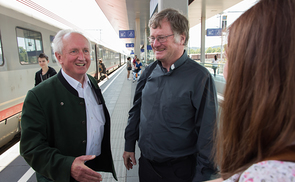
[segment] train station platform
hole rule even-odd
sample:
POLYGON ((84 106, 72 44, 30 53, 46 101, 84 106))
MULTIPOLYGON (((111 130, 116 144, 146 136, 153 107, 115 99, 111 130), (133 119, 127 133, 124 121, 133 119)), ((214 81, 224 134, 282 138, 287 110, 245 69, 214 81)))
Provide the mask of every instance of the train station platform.
MULTIPOLYGON (((128 116, 128 112, 132 105, 134 93, 136 86, 136 82, 133 83, 131 80, 127 80, 127 74, 126 65, 123 65, 114 73, 109 76, 109 80, 105 79, 99 83, 101 89, 108 109, 111 117, 111 145, 114 163, 117 174, 118 180, 120 182, 138 182, 138 165, 134 166, 134 168, 128 171, 127 170, 124 165, 123 158, 122 156, 124 151, 124 135, 125 129, 127 122, 128 116)), ((37 182, 34 170, 29 166, 19 154, 19 142, 12 147, 4 153, 0 155, 0 182, 37 182)), ((111 173, 99 172, 102 174, 104 182, 115 182, 114 178, 113 178, 111 173)), ((139 155, 139 150, 140 149, 136 148, 136 157, 138 161, 139 155)))

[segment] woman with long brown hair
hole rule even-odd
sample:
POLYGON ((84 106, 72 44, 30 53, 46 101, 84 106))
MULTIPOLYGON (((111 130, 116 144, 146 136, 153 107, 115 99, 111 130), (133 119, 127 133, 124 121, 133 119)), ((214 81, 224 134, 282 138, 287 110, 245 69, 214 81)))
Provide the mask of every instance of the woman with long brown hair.
POLYGON ((220 170, 221 177, 228 182, 237 181, 295 181, 295 145, 295 0, 261 0, 237 19, 229 28, 227 54, 228 61, 225 70, 225 77, 227 80, 220 122, 217 128, 215 161, 220 170))

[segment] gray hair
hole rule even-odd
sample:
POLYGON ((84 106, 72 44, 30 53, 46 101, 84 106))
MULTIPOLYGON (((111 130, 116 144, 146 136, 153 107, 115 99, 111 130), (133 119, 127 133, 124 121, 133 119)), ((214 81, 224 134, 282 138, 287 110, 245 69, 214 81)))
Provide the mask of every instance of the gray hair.
POLYGON ((177 42, 181 41, 180 40, 180 36, 178 35, 184 35, 186 38, 184 44, 184 46, 186 46, 188 42, 189 38, 189 22, 187 18, 177 10, 169 8, 167 9, 165 9, 157 13, 155 13, 149 21, 149 27, 155 29, 159 27, 160 29, 162 20, 166 19, 170 24, 173 32, 175 34, 174 36, 174 40, 177 42))
POLYGON ((89 44, 89 48, 90 50, 89 49, 90 53, 92 50, 91 50, 92 48, 90 40, 81 32, 73 29, 63 29, 65 30, 60 30, 56 35, 54 38, 52 45, 53 50, 54 54, 56 52, 60 54, 62 54, 63 47, 64 45, 63 46, 63 41, 62 41, 64 36, 71 33, 77 33, 81 35, 86 38, 89 44))

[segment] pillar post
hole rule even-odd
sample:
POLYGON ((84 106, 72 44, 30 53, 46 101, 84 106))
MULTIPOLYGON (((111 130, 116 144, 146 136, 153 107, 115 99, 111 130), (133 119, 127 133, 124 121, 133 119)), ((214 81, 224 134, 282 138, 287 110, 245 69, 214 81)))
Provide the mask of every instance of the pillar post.
POLYGON ((138 55, 137 56, 140 60, 140 53, 141 55, 140 46, 141 46, 140 43, 140 38, 141 40, 140 33, 140 20, 141 19, 137 18, 135 20, 136 25, 135 30, 135 38, 134 51, 134 55, 138 55))
POLYGON ((201 62, 204 63, 205 63, 205 41, 206 29, 205 31, 206 27, 206 1, 204 0, 202 0, 202 5, 201 20, 201 62))

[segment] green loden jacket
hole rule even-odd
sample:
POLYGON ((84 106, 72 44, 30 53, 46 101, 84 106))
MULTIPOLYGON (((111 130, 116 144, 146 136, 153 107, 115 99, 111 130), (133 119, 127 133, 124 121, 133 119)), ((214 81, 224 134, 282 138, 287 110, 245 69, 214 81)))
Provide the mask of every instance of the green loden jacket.
MULTIPOLYGON (((60 71, 58 74, 43 82, 39 85, 28 91, 22 110, 21 126, 22 130, 20 144, 20 153, 26 161, 37 173, 37 177, 38 181, 51 181, 49 180, 64 182, 71 181, 75 181, 71 176, 71 166, 75 158, 86 154, 87 132, 87 127, 85 102, 83 98, 79 98, 77 91, 65 80, 60 71)), ((94 78, 88 75, 94 91, 97 96, 99 104, 103 104, 104 112, 106 121, 104 129, 104 136, 102 141, 101 154, 91 161, 85 162, 89 167, 96 171, 112 172, 114 178, 117 180, 112 158, 110 142, 110 116, 106 107, 101 91, 94 78)))

